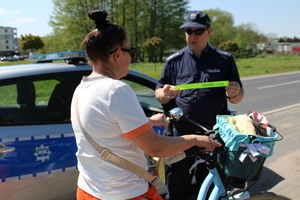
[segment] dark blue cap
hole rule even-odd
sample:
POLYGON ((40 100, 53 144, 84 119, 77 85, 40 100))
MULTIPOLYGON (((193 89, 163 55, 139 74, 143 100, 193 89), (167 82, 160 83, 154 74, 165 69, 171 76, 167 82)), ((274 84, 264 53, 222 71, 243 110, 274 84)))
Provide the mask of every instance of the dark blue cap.
POLYGON ((195 28, 210 27, 210 19, 206 13, 202 11, 192 11, 190 12, 189 12, 185 19, 185 20, 184 24, 179 28, 188 28, 186 27, 195 28))

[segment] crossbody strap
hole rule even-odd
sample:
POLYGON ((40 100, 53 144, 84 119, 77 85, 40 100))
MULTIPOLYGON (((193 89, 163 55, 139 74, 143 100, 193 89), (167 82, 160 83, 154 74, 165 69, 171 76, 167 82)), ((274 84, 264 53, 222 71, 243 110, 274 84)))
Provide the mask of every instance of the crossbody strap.
POLYGON ((76 115, 81 130, 86 138, 89 142, 98 152, 102 159, 107 160, 131 172, 135 174, 149 182, 151 184, 155 184, 159 179, 158 177, 153 175, 147 171, 133 163, 128 161, 127 160, 120 157, 109 151, 111 150, 108 149, 103 147, 96 142, 87 132, 84 128, 81 122, 79 113, 78 102, 78 93, 77 95, 76 93, 75 98, 76 115))

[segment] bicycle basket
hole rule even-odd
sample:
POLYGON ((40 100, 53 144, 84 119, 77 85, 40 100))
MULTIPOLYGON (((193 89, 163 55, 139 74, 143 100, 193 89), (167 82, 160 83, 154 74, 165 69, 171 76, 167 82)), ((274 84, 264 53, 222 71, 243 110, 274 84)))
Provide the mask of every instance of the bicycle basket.
POLYGON ((220 137, 221 137, 225 145, 224 150, 225 151, 223 155, 221 155, 222 159, 218 159, 217 162, 222 171, 227 175, 225 176, 233 177, 250 181, 257 180, 261 171, 266 158, 272 155, 275 142, 277 140, 278 136, 276 132, 273 132, 271 128, 267 127, 268 136, 252 135, 244 134, 236 130, 230 122, 225 119, 232 116, 228 115, 217 115, 217 122, 213 129, 219 130, 220 137))

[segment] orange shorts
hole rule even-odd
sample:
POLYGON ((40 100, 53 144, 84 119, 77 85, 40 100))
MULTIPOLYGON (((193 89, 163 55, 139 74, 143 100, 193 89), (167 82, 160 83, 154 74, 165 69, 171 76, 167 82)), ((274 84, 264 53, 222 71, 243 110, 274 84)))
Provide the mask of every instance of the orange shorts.
MULTIPOLYGON (((163 199, 157 192, 156 188, 150 185, 148 191, 144 194, 137 197, 131 198, 126 200, 140 200, 144 198, 144 199, 153 200, 163 200, 163 199)), ((76 196, 77 200, 102 200, 100 199, 95 197, 89 194, 80 188, 78 186, 76 196)))

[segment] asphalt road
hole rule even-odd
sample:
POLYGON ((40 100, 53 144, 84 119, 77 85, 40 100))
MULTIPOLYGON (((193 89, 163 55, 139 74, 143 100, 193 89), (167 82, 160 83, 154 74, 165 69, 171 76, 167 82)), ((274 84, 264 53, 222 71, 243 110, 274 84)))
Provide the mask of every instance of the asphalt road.
POLYGON ((273 75, 256 76, 256 77, 243 78, 242 81, 245 92, 244 98, 242 102, 238 104, 230 104, 230 106, 241 113, 248 113, 249 110, 254 110, 263 113, 270 112, 295 105, 300 104, 300 71, 295 72, 285 73, 273 75))
POLYGON ((267 75, 242 79, 245 91, 245 96, 243 100, 240 104, 233 105, 229 105, 241 113, 248 113, 249 110, 254 110, 263 113, 267 118, 270 123, 276 127, 279 133, 283 136, 283 140, 275 143, 273 155, 265 161, 263 172, 260 178, 250 190, 252 192, 263 191, 267 191, 286 196, 294 200, 300 200, 300 189, 300 139, 299 135, 300 131, 300 123, 299 119, 300 109, 300 71, 296 72, 287 73, 272 75, 267 75))
POLYGON ((283 140, 275 143, 273 155, 266 160, 261 178, 259 180, 250 191, 269 191, 274 192, 278 194, 286 196, 294 200, 300 200, 300 189, 299 191, 300 183, 300 139, 299 135, 300 131, 300 123, 298 118, 300 113, 300 105, 276 112, 271 113, 266 115, 269 122, 276 126, 279 133, 283 136, 283 140))

